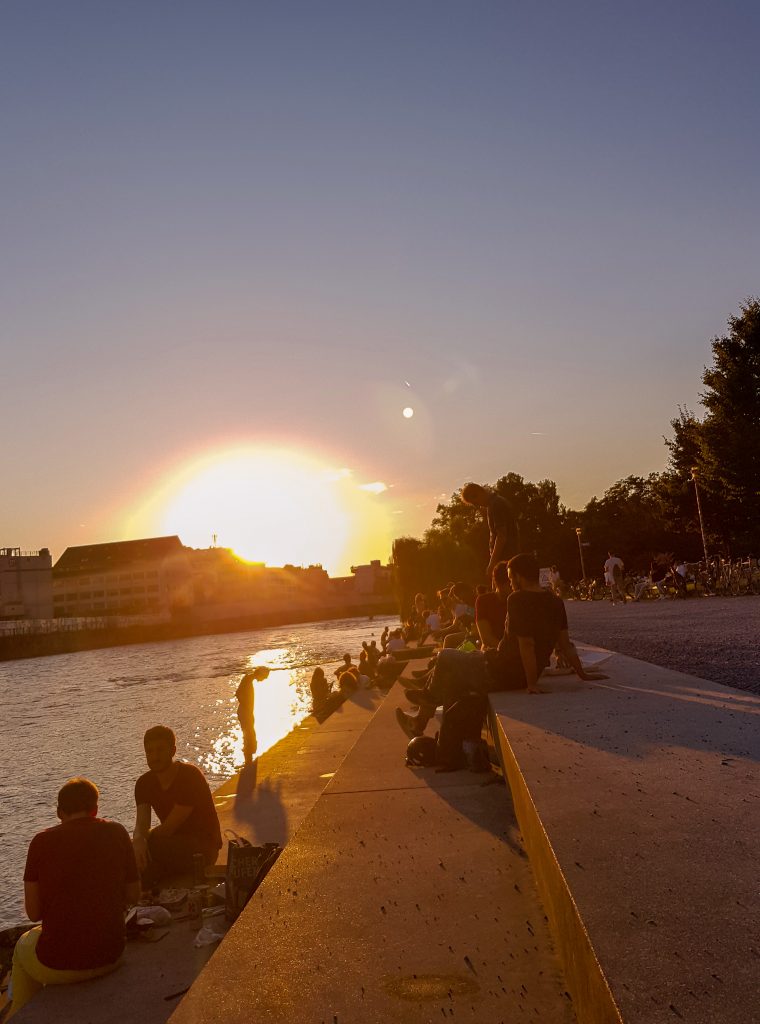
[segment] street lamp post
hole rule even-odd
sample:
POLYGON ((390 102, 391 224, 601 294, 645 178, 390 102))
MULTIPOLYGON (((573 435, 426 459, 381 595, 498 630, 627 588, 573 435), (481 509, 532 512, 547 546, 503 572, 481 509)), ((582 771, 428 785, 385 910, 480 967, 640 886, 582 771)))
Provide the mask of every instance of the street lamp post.
POLYGON ((703 518, 697 475, 698 467, 694 466, 691 469, 691 478, 694 483, 696 500, 702 540, 705 562, 705 567, 707 570, 708 562, 708 556, 703 518))
POLYGON ((578 527, 577 526, 576 531, 578 542, 579 551, 582 573, 582 577, 584 581, 586 578, 586 573, 585 566, 581 536, 582 532, 582 528, 578 527))

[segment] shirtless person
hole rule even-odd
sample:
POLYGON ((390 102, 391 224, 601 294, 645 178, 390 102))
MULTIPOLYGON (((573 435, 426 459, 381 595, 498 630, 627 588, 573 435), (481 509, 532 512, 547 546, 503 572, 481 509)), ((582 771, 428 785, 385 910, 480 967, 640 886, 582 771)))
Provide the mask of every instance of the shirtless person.
POLYGON ((144 734, 144 747, 149 770, 138 779, 135 786, 136 822, 133 837, 134 850, 144 887, 149 887, 170 876, 189 872, 192 868, 194 854, 201 853, 207 866, 214 864, 222 844, 219 822, 210 789, 200 769, 190 763, 175 760, 176 740, 173 731, 165 726, 155 726, 144 734), (152 811, 156 813, 160 825, 150 828, 152 811))
POLYGON ((251 671, 245 673, 241 679, 235 694, 238 700, 238 718, 241 728, 243 740, 244 766, 250 766, 253 762, 253 757, 257 749, 257 741, 254 722, 254 690, 253 681, 265 681, 271 672, 268 667, 258 666, 251 671))

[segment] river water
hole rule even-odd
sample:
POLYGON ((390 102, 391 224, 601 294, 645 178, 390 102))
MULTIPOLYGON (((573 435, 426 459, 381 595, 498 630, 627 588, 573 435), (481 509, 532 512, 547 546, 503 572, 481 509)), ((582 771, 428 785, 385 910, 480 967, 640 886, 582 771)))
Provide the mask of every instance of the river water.
POLYGON ((0 927, 23 920, 22 877, 28 843, 36 832, 55 824, 56 791, 70 776, 83 775, 95 781, 101 790, 100 815, 120 821, 131 831, 134 820, 133 785, 145 768, 141 737, 152 724, 169 724, 177 735, 177 756, 200 766, 214 790, 242 764, 242 741, 237 720, 234 693, 243 670, 262 663, 273 669, 267 681, 255 683, 255 721, 259 754, 270 748, 310 712, 309 682, 314 667, 321 664, 329 674, 347 651, 357 656, 363 640, 378 639, 384 626, 398 621, 388 616, 282 626, 262 630, 108 649, 20 661, 0 663, 0 850, 0 927))

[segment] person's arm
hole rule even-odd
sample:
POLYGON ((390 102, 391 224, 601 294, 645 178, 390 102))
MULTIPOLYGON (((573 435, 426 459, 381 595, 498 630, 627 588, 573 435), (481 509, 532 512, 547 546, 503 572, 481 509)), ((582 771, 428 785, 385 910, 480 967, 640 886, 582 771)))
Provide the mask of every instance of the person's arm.
POLYGON ((173 836, 181 826, 190 816, 194 808, 192 805, 183 805, 175 804, 164 822, 163 822, 153 831, 163 836, 173 836))
POLYGON ((41 920, 42 914, 42 904, 40 892, 39 882, 35 881, 24 881, 24 903, 27 916, 30 921, 35 922, 41 920))
POLYGON ((483 649, 490 648, 494 648, 498 646, 499 640, 495 635, 489 620, 485 618, 476 619, 476 626, 483 649))
POLYGON ((507 535, 505 530, 499 530, 495 536, 493 546, 490 555, 490 559, 486 571, 486 575, 490 578, 496 565, 501 559, 502 553, 506 545, 507 535))
POLYGON ((538 686, 538 673, 535 649, 535 642, 533 636, 517 636, 520 656, 527 685, 527 689, 529 693, 540 693, 542 692, 538 686))
POLYGON ((148 847, 147 842, 151 818, 151 804, 139 803, 136 809, 136 818, 132 842, 138 869, 144 871, 148 863, 148 847))
POLYGON ((122 826, 114 823, 114 827, 117 831, 118 839, 122 857, 124 876, 124 885, 122 898, 124 907, 133 906, 138 903, 141 895, 141 884, 134 849, 128 833, 122 826))
POLYGON ((578 655, 575 647, 570 640, 568 631, 565 629, 560 632, 559 638, 557 646, 579 678, 586 681, 603 680, 609 678, 605 674, 598 671, 589 672, 584 669, 578 655))

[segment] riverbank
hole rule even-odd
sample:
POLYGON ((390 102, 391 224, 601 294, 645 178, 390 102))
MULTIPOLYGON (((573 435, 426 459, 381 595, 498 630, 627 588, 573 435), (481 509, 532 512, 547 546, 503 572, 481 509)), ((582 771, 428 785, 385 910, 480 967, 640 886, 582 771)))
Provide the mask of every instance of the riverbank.
POLYGON ((229 634, 287 625, 295 626, 309 623, 330 622, 351 618, 392 615, 396 610, 395 602, 390 599, 368 602, 358 606, 334 608, 326 618, 323 609, 296 609, 290 612, 260 613, 254 615, 218 620, 201 619, 191 616, 174 619, 170 622, 112 628, 82 629, 40 633, 27 633, 0 637, 0 662, 65 654, 139 644, 158 643, 195 637, 229 634))
MULTIPOLYGON (((237 772, 213 793, 223 833, 229 829, 253 843, 277 842, 284 847, 300 827, 347 754, 366 727, 384 696, 380 691, 360 691, 345 702, 321 725, 311 715, 255 761, 253 766, 237 772)), ((120 1024, 163 1024, 217 947, 216 943, 197 949, 192 945, 197 929, 190 929, 184 920, 175 922, 159 942, 130 941, 120 970, 94 983, 45 989, 16 1017, 20 1024, 103 1022, 113 1020, 116 1005, 120 1024)), ((208 921, 214 931, 227 931, 223 916, 208 921)), ((226 843, 218 858, 223 865, 227 861, 226 843)))
POLYGON ((347 650, 357 655, 364 640, 379 639, 385 625, 392 625, 395 620, 381 616, 368 623, 366 617, 173 640, 0 663, 0 701, 4 710, 0 726, 0 777, 3 781, 3 815, 0 821, 0 925, 11 925, 22 916, 19 885, 30 837, 56 822, 50 805, 63 782, 77 774, 96 781, 101 790, 101 813, 131 828, 134 820, 133 781, 146 769, 142 740, 145 729, 162 722, 174 728, 179 757, 201 767, 213 791, 233 775, 243 759, 235 693, 241 674, 254 663, 271 667, 269 679, 256 686, 256 727, 259 754, 263 754, 308 717, 311 701, 309 685, 314 666, 321 665, 330 675, 347 650))

